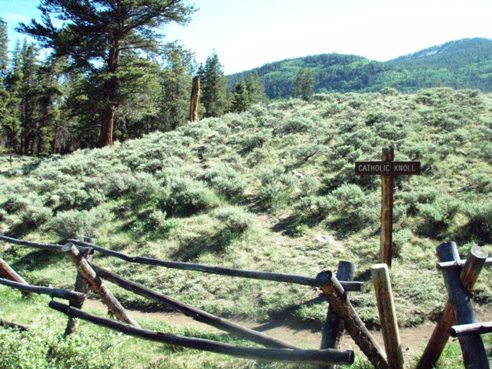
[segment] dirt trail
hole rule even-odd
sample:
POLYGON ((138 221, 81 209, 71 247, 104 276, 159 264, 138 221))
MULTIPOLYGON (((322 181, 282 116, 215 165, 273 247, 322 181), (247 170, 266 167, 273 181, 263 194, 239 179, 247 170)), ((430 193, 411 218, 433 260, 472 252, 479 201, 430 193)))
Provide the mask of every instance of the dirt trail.
MULTIPOLYGON (((242 320, 235 320, 235 322, 250 328, 255 329, 272 336, 303 347, 310 348, 318 348, 321 340, 321 333, 307 329, 300 328, 298 329, 270 324, 263 324, 252 321, 242 320)), ((400 335, 405 357, 409 359, 413 358, 421 353, 434 328, 434 324, 429 322, 415 328, 405 328, 400 330, 400 335)), ((129 312, 134 318, 139 319, 159 321, 164 321, 176 327, 185 327, 208 332, 219 332, 219 330, 194 320, 182 314, 170 312, 155 312, 149 313, 136 310, 129 310, 129 312)), ((477 307, 477 313, 479 320, 484 321, 492 320, 492 307, 477 307)), ((348 335, 344 335, 341 344, 341 349, 351 349, 358 352, 357 347, 348 335)), ((101 302, 94 300, 88 300, 85 304, 89 309, 104 310, 107 309, 101 302)), ((383 341, 380 331, 371 331, 379 343, 383 348, 383 341)))

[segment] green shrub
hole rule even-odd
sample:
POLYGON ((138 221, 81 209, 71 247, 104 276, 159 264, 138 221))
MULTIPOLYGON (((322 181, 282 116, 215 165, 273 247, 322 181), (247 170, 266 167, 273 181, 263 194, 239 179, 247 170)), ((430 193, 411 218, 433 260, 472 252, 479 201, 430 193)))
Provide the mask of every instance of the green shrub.
POLYGON ((245 211, 242 207, 234 206, 227 206, 229 207, 222 208, 215 212, 215 217, 224 225, 227 230, 231 232, 240 234, 253 227, 255 220, 255 216, 252 214, 245 211))
POLYGON ((108 193, 111 197, 115 198, 121 196, 131 193, 132 189, 136 187, 136 181, 135 177, 131 174, 125 173, 112 173, 108 178, 108 193))
POLYGON ((202 179, 210 183, 211 187, 219 193, 228 198, 236 198, 242 196, 247 183, 242 179, 240 174, 229 165, 222 164, 213 167, 205 171, 201 178, 202 179))
POLYGON ((280 129, 276 133, 281 135, 307 132, 313 127, 313 123, 311 120, 304 117, 295 117, 297 118, 292 118, 285 121, 281 123, 280 129))
POLYGON ((309 196, 301 199, 295 206, 295 211, 297 215, 301 217, 304 221, 309 220, 321 220, 327 217, 336 207, 338 202, 336 200, 333 196, 309 196))
POLYGON ((443 237, 449 226, 453 224, 454 218, 460 209, 461 205, 460 202, 447 197, 438 197, 432 204, 421 204, 417 205, 418 214, 422 220, 418 232, 419 234, 439 238, 443 237))
POLYGON ((140 236, 147 236, 151 239, 163 238, 172 230, 178 227, 178 222, 173 219, 167 219, 166 213, 160 210, 151 210, 140 215, 138 220, 134 223, 132 228, 133 232, 140 236))
POLYGON ((107 210, 102 208, 94 208, 88 211, 86 210, 77 211, 79 210, 71 210, 59 212, 57 213, 52 226, 57 234, 62 238, 89 237, 95 237, 97 232, 97 228, 101 226, 103 223, 111 221, 113 217, 111 213, 107 210))
POLYGON ((51 209, 43 206, 30 206, 26 211, 22 213, 21 219, 24 224, 29 227, 37 228, 43 224, 51 220, 53 213, 51 209))
POLYGON ((403 246, 409 242, 413 236, 413 233, 408 229, 403 229, 394 233, 393 238, 393 252, 395 257, 397 257, 401 256, 403 246))
POLYGON ((467 205, 465 209, 465 213, 468 218, 468 222, 465 227, 466 234, 469 238, 476 237, 480 241, 486 243, 492 243, 492 202, 481 202, 479 203, 474 203, 467 205))
POLYGON ((366 196, 360 187, 354 184, 344 184, 335 190, 328 196, 335 204, 334 213, 337 218, 336 223, 344 229, 352 228, 351 231, 355 231, 364 227, 374 224, 378 219, 376 203, 376 198, 373 196, 366 196))
POLYGON ((298 181, 296 177, 290 174, 286 174, 284 168, 280 166, 273 166, 275 167, 270 167, 263 170, 260 175, 261 184, 258 190, 258 196, 262 204, 265 208, 274 209, 282 207, 288 204, 293 192, 295 189, 295 185, 298 181))
POLYGON ((241 150, 245 153, 252 151, 253 149, 263 147, 267 141, 271 139, 271 131, 266 129, 264 129, 247 136, 246 137, 242 142, 243 149, 241 150))
POLYGON ((492 191, 492 175, 487 173, 479 172, 477 173, 474 173, 470 174, 469 179, 470 187, 475 191, 479 193, 488 192, 492 191))
POLYGON ((400 191, 395 194, 395 200, 401 199, 403 203, 407 208, 407 215, 415 215, 419 212, 419 207, 423 204, 429 204, 434 202, 439 194, 438 190, 432 187, 418 186, 418 187, 409 191, 400 191))
POLYGON ((186 216, 191 215, 204 210, 215 208, 220 203, 217 195, 206 187, 205 183, 188 178, 172 178, 170 181, 170 193, 168 198, 164 200, 160 200, 160 207, 169 214, 173 215, 186 216))
POLYGON ((22 211, 26 211, 30 205, 33 201, 33 198, 18 194, 11 194, 4 202, 1 207, 9 213, 14 213, 22 211))

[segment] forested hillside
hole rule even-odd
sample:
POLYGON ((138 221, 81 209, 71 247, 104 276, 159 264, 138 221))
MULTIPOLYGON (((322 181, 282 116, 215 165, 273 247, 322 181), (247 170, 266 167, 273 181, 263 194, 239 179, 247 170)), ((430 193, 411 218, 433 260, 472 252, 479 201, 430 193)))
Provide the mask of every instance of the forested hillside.
POLYGON ((473 88, 488 92, 492 91, 492 40, 476 38, 449 42, 443 45, 437 46, 385 62, 372 61, 362 57, 350 55, 328 54, 310 56, 276 62, 255 69, 230 76, 231 84, 251 74, 260 76, 264 82, 267 95, 271 98, 287 97, 293 94, 297 73, 304 69, 311 71, 314 79, 314 91, 327 91, 342 92, 357 91, 362 92, 379 91, 384 88, 390 87, 406 92, 413 92, 423 88, 429 88, 437 86, 444 86, 456 88, 473 88))

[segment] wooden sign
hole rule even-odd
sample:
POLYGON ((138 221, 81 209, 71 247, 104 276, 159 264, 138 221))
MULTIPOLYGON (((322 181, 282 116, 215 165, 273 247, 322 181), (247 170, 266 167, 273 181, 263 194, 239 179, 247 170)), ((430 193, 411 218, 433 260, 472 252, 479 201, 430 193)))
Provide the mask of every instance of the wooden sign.
POLYGON ((390 175, 394 176, 399 175, 417 175, 421 173, 421 167, 420 162, 415 161, 399 162, 395 161, 391 162, 379 161, 381 162, 373 161, 375 162, 367 161, 362 162, 356 162, 355 169, 357 175, 390 175))
POLYGON ((392 254, 393 197, 394 185, 394 177, 398 175, 419 175, 421 172, 421 166, 420 162, 414 161, 394 161, 394 150, 392 146, 383 148, 382 161, 363 161, 355 163, 355 171, 357 175, 382 175, 381 226, 379 262, 387 264, 391 268, 392 254))

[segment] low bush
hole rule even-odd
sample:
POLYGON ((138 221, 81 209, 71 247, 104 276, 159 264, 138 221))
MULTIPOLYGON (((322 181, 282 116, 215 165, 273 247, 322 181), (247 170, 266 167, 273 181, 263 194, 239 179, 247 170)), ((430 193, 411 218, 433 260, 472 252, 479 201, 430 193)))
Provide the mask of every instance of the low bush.
POLYGON ((442 196, 437 198, 432 204, 417 204, 418 214, 421 220, 421 222, 418 231, 419 234, 432 237, 439 239, 443 237, 449 226, 453 224, 454 218, 461 208, 461 203, 451 198, 442 196))
POLYGON ((230 207, 221 208, 215 212, 215 216, 224 226, 229 232, 240 234, 253 227, 255 221, 255 217, 253 214, 246 212, 242 207, 236 206, 228 206, 230 207))
POLYGON ((109 211, 103 208, 94 208, 90 210, 71 210, 59 212, 56 215, 53 221, 52 227, 59 236, 63 238, 90 237, 96 237, 97 229, 102 223, 112 221, 113 216, 109 211))
POLYGON ((492 243, 492 202, 488 202, 478 203, 473 203, 468 205, 465 209, 465 213, 468 218, 468 222, 465 227, 465 236, 468 236, 468 238, 475 238, 482 243, 492 243))
POLYGON ((246 183, 239 173, 229 165, 224 164, 220 164, 205 171, 201 178, 209 183, 211 187, 219 193, 230 199, 240 197, 243 193, 246 186, 246 183))
POLYGON ((207 187, 204 182, 195 180, 188 178, 170 178, 170 193, 168 198, 160 202, 159 206, 169 214, 171 215, 186 216, 194 214, 201 211, 214 208, 218 206, 220 201, 216 194, 207 187))

